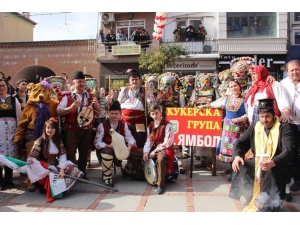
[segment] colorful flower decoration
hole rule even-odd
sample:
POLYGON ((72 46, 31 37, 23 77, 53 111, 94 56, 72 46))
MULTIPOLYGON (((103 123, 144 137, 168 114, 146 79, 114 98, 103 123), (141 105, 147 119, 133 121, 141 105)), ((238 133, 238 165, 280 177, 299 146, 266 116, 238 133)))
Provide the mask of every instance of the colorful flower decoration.
POLYGON ((51 89, 51 85, 45 80, 42 80, 40 83, 40 85, 44 87, 44 88, 51 89))

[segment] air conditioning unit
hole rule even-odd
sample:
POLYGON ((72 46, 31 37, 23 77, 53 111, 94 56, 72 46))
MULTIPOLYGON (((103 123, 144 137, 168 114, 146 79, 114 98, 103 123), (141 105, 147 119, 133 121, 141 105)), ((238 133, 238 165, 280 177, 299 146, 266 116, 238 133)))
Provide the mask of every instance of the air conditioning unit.
POLYGON ((212 51, 212 47, 209 45, 204 45, 203 48, 203 52, 206 53, 210 53, 212 51))
POLYGON ((115 21, 114 17, 114 13, 102 13, 100 14, 101 20, 101 22, 104 24, 109 24, 115 21))

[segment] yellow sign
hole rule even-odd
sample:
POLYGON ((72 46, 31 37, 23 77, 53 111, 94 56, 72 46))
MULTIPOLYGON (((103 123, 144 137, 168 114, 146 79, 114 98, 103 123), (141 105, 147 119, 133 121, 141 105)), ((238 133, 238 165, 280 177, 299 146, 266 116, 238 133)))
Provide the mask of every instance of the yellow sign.
POLYGON ((133 46, 125 45, 115 45, 117 46, 112 46, 112 55, 138 55, 140 54, 141 46, 139 45, 131 45, 133 46))

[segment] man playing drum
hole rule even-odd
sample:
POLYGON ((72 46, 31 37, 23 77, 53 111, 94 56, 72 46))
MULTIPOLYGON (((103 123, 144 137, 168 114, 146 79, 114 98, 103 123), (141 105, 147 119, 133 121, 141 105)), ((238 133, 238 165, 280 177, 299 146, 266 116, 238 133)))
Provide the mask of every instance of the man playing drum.
POLYGON ((133 136, 126 123, 121 120, 121 107, 119 101, 114 101, 108 109, 109 119, 106 120, 99 124, 94 142, 95 145, 98 150, 100 149, 101 156, 102 172, 102 179, 106 186, 113 187, 111 167, 114 161, 117 166, 121 166, 121 162, 118 158, 116 151, 119 146, 112 146, 112 137, 110 133, 110 129, 113 129, 124 137, 127 144, 127 149, 123 150, 130 152, 129 158, 132 162, 134 169, 139 177, 142 177, 143 171, 138 167, 135 166, 137 165, 136 161, 141 161, 142 157, 142 150, 136 147, 136 142, 133 136))

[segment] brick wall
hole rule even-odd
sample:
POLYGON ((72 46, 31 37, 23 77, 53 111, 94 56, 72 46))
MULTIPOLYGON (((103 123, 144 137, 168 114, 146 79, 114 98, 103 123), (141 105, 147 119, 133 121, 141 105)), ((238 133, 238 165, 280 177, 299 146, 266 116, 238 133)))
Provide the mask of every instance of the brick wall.
MULTIPOLYGON (((69 78, 70 83, 73 75, 76 70, 81 70, 87 74, 91 75, 99 80, 100 74, 100 66, 95 60, 95 53, 88 51, 88 40, 71 40, 69 41, 54 41, 38 42, 6 43, 0 43, 0 71, 6 75, 12 77, 12 83, 15 83, 21 73, 24 73, 25 68, 39 66, 48 68, 53 71, 56 75, 60 75, 65 72, 69 78)), ((28 74, 28 76, 32 76, 32 74, 28 74)))

